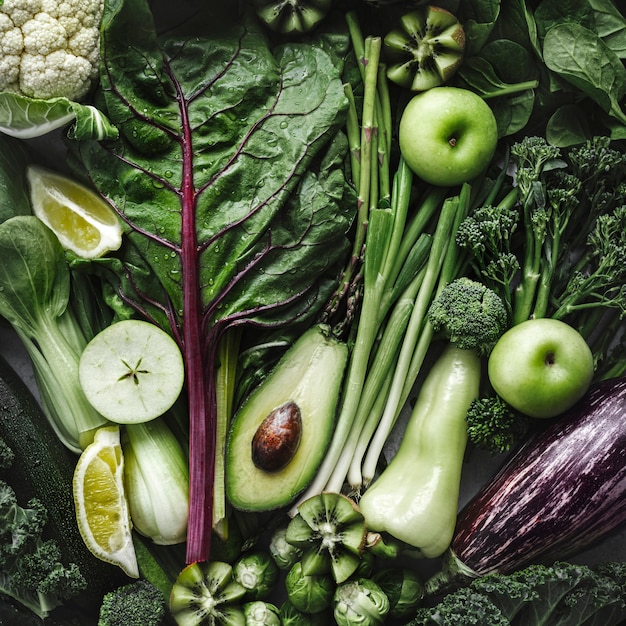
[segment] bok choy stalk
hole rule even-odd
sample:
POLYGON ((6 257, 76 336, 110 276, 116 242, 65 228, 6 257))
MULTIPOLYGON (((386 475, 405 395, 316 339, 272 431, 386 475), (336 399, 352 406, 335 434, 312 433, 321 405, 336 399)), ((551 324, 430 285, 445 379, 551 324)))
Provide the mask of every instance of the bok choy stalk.
POLYGON ((124 479, 130 513, 134 528, 140 533, 160 545, 172 545, 185 541, 187 532, 189 493, 189 474, 187 454, 162 416, 144 423, 127 424, 122 437, 122 446, 124 458, 124 479))
POLYGON ((348 38, 339 36, 319 44, 286 43, 272 50, 259 25, 207 20, 216 30, 200 37, 179 33, 158 39, 146 0, 123 0, 107 4, 103 18, 101 90, 96 97, 121 134, 118 142, 74 144, 73 164, 118 211, 129 233, 116 257, 94 262, 115 291, 120 315, 137 315, 167 329, 181 346, 185 364, 189 410, 190 494, 187 559, 190 563, 208 559, 213 525, 224 526, 223 513, 214 519, 213 502, 223 485, 214 482, 218 417, 217 379, 219 346, 228 329, 246 326, 273 328, 312 321, 334 289, 339 269, 348 253, 352 206, 345 196, 351 192, 343 174, 347 145, 343 129, 347 104, 340 75, 348 38))
POLYGON ((78 370, 79 358, 87 340, 73 310, 69 305, 71 289, 70 271, 64 251, 55 234, 36 217, 22 214, 9 219, 0 225, 0 253, 4 262, 0 265, 0 313, 12 326, 23 343, 31 359, 42 404, 48 418, 61 441, 71 450, 78 453, 92 440, 93 433, 107 421, 89 403, 79 383, 78 370))

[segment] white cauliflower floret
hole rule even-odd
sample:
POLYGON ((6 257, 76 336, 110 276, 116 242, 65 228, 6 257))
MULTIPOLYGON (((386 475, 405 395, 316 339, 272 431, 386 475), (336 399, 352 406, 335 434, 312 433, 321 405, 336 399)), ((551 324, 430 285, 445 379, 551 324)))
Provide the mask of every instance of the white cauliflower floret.
POLYGON ((98 73, 99 51, 99 30, 104 0, 5 0, 0 5, 0 91, 9 91, 36 98, 66 97, 71 100, 79 100, 86 95, 98 73))

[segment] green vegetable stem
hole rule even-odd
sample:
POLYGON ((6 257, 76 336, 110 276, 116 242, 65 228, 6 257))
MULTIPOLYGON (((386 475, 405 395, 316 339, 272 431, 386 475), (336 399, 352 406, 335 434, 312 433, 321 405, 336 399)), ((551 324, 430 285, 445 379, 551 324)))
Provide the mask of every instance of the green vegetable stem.
POLYGON ((70 306, 70 271, 63 249, 53 232, 34 216, 14 216, 0 225, 0 250, 4 261, 0 269, 0 314, 11 323, 27 350, 32 362, 40 395, 47 415, 57 434, 68 448, 78 453, 90 442, 96 429, 107 421, 89 404, 79 383, 78 371, 80 354, 88 342, 70 306))
POLYGON ((122 440, 122 447, 124 458, 124 478, 130 514, 136 530, 156 543, 162 545, 169 545, 185 542, 187 532, 189 493, 189 473, 187 455, 162 416, 147 422, 126 425, 122 440))

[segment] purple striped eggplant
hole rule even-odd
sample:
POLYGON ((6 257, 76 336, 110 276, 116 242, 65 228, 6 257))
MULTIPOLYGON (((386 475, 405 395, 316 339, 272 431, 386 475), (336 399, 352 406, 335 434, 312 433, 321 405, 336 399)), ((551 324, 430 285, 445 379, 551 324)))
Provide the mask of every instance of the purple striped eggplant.
POLYGON ((454 582, 466 582, 472 578, 495 572, 506 574, 535 562, 548 562, 569 557, 593 545, 615 531, 626 522, 626 377, 597 383, 575 407, 528 440, 502 467, 496 474, 467 504, 458 515, 455 533, 442 571, 429 581, 428 592, 435 593, 454 582))

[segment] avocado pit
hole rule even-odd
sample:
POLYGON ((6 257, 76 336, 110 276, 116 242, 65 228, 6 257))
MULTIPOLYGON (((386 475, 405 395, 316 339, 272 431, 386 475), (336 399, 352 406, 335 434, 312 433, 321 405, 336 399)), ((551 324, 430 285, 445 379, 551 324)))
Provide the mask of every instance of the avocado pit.
POLYGON ((299 446, 302 436, 302 415, 299 406, 294 402, 290 400, 272 410, 263 420, 254 434, 251 444, 252 461, 258 469, 268 472, 277 472, 286 466, 293 458, 299 446))

